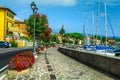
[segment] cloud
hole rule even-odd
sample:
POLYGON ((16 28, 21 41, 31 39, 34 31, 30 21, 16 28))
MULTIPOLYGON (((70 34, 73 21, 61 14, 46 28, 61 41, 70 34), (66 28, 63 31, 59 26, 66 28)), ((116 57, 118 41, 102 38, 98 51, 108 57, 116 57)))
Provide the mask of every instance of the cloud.
POLYGON ((42 0, 38 2, 40 3, 38 4, 45 5, 58 6, 72 6, 76 5, 77 1, 75 0, 42 0))

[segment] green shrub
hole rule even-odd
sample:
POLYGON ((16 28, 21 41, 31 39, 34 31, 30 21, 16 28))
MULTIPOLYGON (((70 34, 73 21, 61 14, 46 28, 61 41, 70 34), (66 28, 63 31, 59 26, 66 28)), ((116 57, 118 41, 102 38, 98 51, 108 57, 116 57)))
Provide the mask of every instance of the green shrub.
POLYGON ((30 38, 29 37, 21 36, 20 35, 20 39, 21 39, 25 40, 30 41, 30 38))
POLYGON ((18 47, 18 43, 14 41, 12 41, 10 42, 11 46, 12 47, 18 47))
POLYGON ((45 47, 46 46, 50 45, 50 42, 44 42, 45 47))
POLYGON ((40 45, 44 45, 45 42, 44 41, 40 41, 39 44, 40 45))
POLYGON ((75 40, 75 44, 78 44, 80 42, 77 40, 75 40))
POLYGON ((69 40, 69 44, 72 44, 74 42, 71 40, 69 40))
POLYGON ((55 46, 55 43, 53 42, 52 41, 51 46, 55 46))

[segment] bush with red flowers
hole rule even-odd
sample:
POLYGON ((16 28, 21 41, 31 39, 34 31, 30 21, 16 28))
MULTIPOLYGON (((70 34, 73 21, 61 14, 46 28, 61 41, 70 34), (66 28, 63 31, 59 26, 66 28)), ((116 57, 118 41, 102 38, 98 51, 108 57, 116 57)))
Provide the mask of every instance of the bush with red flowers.
POLYGON ((10 60, 8 68, 10 70, 15 70, 19 71, 24 70, 28 68, 32 67, 35 62, 35 59, 33 54, 29 52, 23 52, 18 54, 10 60))

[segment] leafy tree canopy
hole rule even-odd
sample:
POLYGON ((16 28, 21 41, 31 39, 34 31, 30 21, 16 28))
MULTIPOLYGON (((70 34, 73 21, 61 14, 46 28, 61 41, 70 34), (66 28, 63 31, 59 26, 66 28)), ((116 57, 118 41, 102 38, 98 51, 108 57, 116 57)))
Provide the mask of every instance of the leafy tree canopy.
POLYGON ((31 16, 27 19, 26 23, 27 21, 27 27, 28 25, 27 30, 29 32, 29 36, 32 40, 33 39, 34 27, 34 18, 36 18, 35 23, 35 35, 37 40, 43 40, 47 41, 50 37, 51 35, 51 31, 52 31, 48 24, 48 20, 46 15, 42 14, 43 15, 37 14, 35 16, 33 15, 29 15, 31 16))
POLYGON ((79 39, 83 40, 83 36, 79 33, 75 33, 77 32, 73 33, 67 33, 63 35, 66 37, 67 37, 79 39))
POLYGON ((116 41, 119 42, 120 42, 120 38, 117 38, 116 41))
POLYGON ((59 42, 59 40, 57 35, 52 35, 51 37, 51 41, 54 42, 60 43, 59 42))

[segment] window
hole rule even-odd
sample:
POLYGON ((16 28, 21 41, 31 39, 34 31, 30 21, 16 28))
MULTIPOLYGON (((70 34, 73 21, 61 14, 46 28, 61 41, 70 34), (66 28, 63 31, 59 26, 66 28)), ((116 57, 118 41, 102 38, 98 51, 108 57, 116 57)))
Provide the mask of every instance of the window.
POLYGON ((14 15, 10 14, 12 13, 7 12, 7 16, 11 18, 14 18, 14 15))
POLYGON ((8 17, 8 13, 7 11, 7 15, 8 17))

